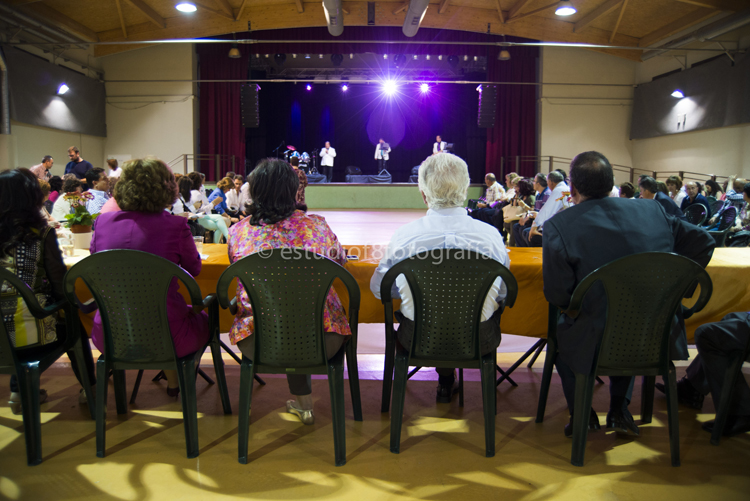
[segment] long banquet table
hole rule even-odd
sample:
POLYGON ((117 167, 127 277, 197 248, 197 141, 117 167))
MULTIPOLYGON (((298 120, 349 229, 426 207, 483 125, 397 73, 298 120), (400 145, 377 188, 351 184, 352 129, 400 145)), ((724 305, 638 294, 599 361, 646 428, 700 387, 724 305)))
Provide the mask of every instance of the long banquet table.
MULTIPOLYGON (((542 248, 511 248, 509 255, 511 263, 510 269, 518 282, 519 292, 515 307, 505 310, 501 322, 502 333, 541 338, 546 337, 548 305, 543 295, 542 248)), ((688 339, 692 341, 695 329, 702 324, 720 320, 725 314, 735 311, 750 311, 750 248, 717 248, 707 270, 713 282, 713 295, 707 307, 686 321, 688 339)), ((380 323, 384 321, 382 303, 370 292, 369 283, 383 251, 382 246, 347 247, 348 253, 359 256, 359 260, 349 261, 345 267, 354 277, 359 285, 361 293, 361 303, 359 317, 360 323, 380 323)), ((202 253, 208 256, 203 262, 202 271, 196 278, 204 296, 215 291, 218 278, 229 265, 226 244, 204 244, 202 253)), ((221 332, 229 331, 233 317, 226 309, 221 314, 221 332)), ((333 284, 348 309, 348 295, 343 284, 337 281, 333 284)), ((66 258, 66 264, 71 265, 85 256, 85 251, 77 251, 76 258, 66 258)), ((84 298, 91 296, 83 285, 79 283, 79 297, 84 298)), ((90 330, 91 319, 85 318, 84 325, 90 330)), ((685 299, 685 305, 694 304, 695 299, 685 299)))

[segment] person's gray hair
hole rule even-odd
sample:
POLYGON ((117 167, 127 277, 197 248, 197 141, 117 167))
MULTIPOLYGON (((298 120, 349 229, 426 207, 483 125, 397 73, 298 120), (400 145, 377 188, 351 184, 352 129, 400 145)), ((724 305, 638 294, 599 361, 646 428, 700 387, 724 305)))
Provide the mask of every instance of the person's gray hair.
POLYGON ((551 181, 557 184, 558 184, 564 180, 564 178, 562 174, 556 171, 554 171, 549 173, 547 177, 548 181, 551 181))
POLYGON ((465 161, 455 155, 446 154, 430 156, 426 159, 419 168, 418 181, 419 190, 423 192, 430 209, 441 209, 457 207, 462 207, 467 197, 467 192, 470 182, 468 167, 465 161))

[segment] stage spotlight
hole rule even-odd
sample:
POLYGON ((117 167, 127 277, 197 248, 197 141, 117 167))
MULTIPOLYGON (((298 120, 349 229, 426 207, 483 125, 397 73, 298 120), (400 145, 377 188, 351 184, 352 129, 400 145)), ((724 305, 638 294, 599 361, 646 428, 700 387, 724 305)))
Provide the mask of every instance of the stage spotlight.
POLYGON ((465 62, 468 61, 468 55, 464 55, 463 59, 465 62))
POLYGON ((510 59, 511 57, 509 51, 505 49, 504 49, 499 52, 498 56, 498 60, 503 61, 511 60, 510 59))
POLYGON ((395 94, 397 92, 398 88, 398 87, 395 81, 391 80, 386 80, 383 84, 383 91, 387 96, 391 96, 395 94))
POLYGON ((306 90, 309 91, 313 90, 312 89, 312 85, 311 84, 307 84, 306 86, 306 90))
POLYGON ((323 59, 323 54, 319 54, 319 59, 323 59))
POLYGON ((197 8, 195 4, 191 2, 181 2, 174 6, 179 11, 185 13, 190 13, 194 12, 198 9, 197 8))
POLYGON ((348 84, 344 83, 341 88, 344 92, 348 91, 348 84))
POLYGON ((280 67, 283 66, 286 60, 286 54, 280 53, 274 55, 274 60, 276 64, 280 67))
POLYGON ((425 57, 426 60, 429 61, 430 61, 431 57, 428 53, 425 57))
POLYGON ((386 60, 388 59, 388 54, 383 54, 383 59, 386 60))
POLYGON ((426 83, 422 83, 420 86, 420 92, 423 94, 425 94, 429 93, 430 89, 430 86, 426 83))
POLYGON ((332 63, 334 67, 339 67, 342 63, 344 58, 342 54, 332 54, 330 57, 332 63))
POLYGON ((69 87, 64 83, 62 83, 59 87, 57 91, 58 96, 59 95, 62 95, 66 93, 69 89, 69 87))
POLYGON ((355 54, 351 53, 349 55, 350 59, 353 59, 354 55, 355 54))
POLYGON ((267 59, 271 56, 269 54, 265 54, 265 58, 267 59))
POLYGON ((449 64, 453 69, 457 69, 460 63, 460 61, 459 57, 455 55, 450 55, 452 56, 448 56, 447 60, 449 64))
POLYGON ((298 54, 294 53, 292 55, 295 60, 297 56, 297 55, 298 54))
POLYGON ((555 12, 556 15, 564 17, 565 16, 569 16, 575 14, 577 11, 570 0, 561 0, 555 12))
POLYGON ((311 58, 310 54, 305 54, 305 59, 309 59, 311 58))
POLYGON ((684 94, 681 90, 677 89, 671 93, 671 96, 676 98, 680 99, 684 98, 684 94))
POLYGON ((256 59, 260 59, 260 57, 261 57, 259 53, 256 53, 255 55, 256 59))
POLYGON ((438 58, 439 61, 442 61, 443 57, 442 55, 439 55, 438 58))
POLYGON ((413 55, 413 59, 416 60, 418 60, 418 55, 414 54, 416 55, 413 55))
POLYGON ((241 54, 237 46, 237 44, 232 44, 232 46, 228 54, 228 57, 234 59, 241 58, 241 54))

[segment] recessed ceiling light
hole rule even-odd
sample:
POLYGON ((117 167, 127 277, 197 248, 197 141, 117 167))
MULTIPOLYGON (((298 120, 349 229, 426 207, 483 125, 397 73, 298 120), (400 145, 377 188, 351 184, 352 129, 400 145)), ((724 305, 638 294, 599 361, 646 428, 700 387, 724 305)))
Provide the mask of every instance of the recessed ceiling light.
POLYGON ((679 99, 684 98, 684 94, 681 90, 677 89, 671 93, 671 97, 672 96, 679 99))
POLYGON ((569 16, 574 14, 578 11, 576 9, 570 0, 561 0, 558 5, 556 9, 555 14, 559 16, 569 16))
POLYGON ((64 83, 62 83, 59 87, 57 93, 58 95, 62 95, 66 93, 69 89, 69 87, 64 83))
POLYGON ((177 4, 176 3, 175 8, 179 11, 185 13, 190 13, 194 12, 198 9, 197 8, 195 4, 191 2, 181 2, 177 4))

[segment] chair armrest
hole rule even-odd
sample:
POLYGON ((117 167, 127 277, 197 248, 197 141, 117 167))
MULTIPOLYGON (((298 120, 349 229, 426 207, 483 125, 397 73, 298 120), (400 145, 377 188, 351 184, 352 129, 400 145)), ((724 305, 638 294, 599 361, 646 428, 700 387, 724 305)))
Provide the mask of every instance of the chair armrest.
POLYGON ((229 310, 232 315, 236 315, 238 309, 237 304, 237 300, 236 296, 230 301, 229 306, 229 310))
POLYGON ((76 301, 78 309, 84 313, 84 314, 88 314, 93 312, 97 310, 98 306, 94 299, 90 299, 84 303, 81 303, 76 296, 76 301))
MULTIPOLYGON (((63 308, 67 305, 67 300, 63 299, 39 309, 38 311, 33 311, 30 307, 30 310, 35 317, 40 318, 44 318, 58 311, 63 308)), ((36 310, 36 308, 33 309, 36 310)))
POLYGON ((200 304, 194 304, 192 307, 194 313, 198 313, 207 308, 216 301, 217 297, 216 293, 212 293, 207 295, 200 304))

